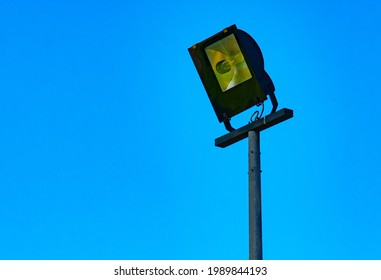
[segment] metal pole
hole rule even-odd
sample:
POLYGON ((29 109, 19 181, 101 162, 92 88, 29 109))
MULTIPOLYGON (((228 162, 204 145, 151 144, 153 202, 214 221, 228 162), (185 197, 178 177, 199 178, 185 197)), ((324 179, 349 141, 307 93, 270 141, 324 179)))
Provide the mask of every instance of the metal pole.
POLYGON ((260 136, 259 131, 252 130, 248 132, 249 152, 249 260, 263 260, 262 249, 262 222, 261 199, 261 180, 260 157, 260 136))

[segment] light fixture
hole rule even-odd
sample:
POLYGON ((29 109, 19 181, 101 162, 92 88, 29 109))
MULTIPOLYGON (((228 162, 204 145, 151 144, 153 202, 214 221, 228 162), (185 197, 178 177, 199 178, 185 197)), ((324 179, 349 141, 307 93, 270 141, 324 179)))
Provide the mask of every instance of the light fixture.
POLYGON ((234 130, 230 124, 230 119, 241 112, 265 101, 269 95, 273 106, 272 112, 276 112, 277 102, 274 94, 275 88, 269 76, 264 69, 264 63, 261 51, 254 39, 244 31, 237 29, 236 25, 233 25, 195 45, 188 49, 194 63, 219 121, 224 123, 226 128, 230 131, 234 130))
POLYGON ((230 132, 214 140, 215 146, 224 148, 244 139, 248 138, 249 149, 248 154, 249 203, 248 207, 249 217, 249 260, 263 260, 262 239, 262 218, 261 185, 260 142, 260 132, 293 117, 293 110, 287 109, 276 110, 278 105, 274 92, 275 88, 271 79, 265 70, 263 58, 260 48, 252 37, 245 32, 233 25, 195 45, 188 49, 219 121, 224 123, 225 128, 230 132), (232 128, 230 121, 232 117, 256 105, 262 105, 262 114, 257 111, 250 117, 251 122, 237 129, 232 128), (268 95, 273 106, 270 114, 262 117, 263 109, 263 102, 267 99, 268 95), (252 116, 256 116, 254 121, 252 116))

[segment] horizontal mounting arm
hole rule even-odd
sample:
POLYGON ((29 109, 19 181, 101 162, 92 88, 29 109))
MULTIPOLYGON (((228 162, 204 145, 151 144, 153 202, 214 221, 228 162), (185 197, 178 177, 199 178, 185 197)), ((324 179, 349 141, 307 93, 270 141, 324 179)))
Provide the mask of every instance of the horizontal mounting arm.
POLYGON ((220 137, 215 139, 215 146, 219 147, 224 148, 241 140, 248 137, 248 132, 252 130, 261 131, 293 117, 293 110, 285 108, 268 115, 251 123, 233 131, 220 137))

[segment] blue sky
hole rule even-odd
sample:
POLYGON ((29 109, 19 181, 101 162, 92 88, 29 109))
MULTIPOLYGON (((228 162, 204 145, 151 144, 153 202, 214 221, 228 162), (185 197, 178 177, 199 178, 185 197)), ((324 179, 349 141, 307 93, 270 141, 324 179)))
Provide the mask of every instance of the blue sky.
MULTIPOLYGON (((186 48, 233 24, 251 34, 261 47, 267 71, 274 81, 280 108, 294 109, 294 118, 261 133, 262 170, 263 244, 265 259, 381 259, 381 190, 379 105, 381 101, 380 93, 381 5, 379 1, 172 1, 0 1, 0 259, 248 259, 248 212, 247 139, 222 150, 214 146, 214 139, 227 132, 218 122, 186 48)), ((234 118, 231 123, 236 127, 246 124, 254 108, 234 118)))

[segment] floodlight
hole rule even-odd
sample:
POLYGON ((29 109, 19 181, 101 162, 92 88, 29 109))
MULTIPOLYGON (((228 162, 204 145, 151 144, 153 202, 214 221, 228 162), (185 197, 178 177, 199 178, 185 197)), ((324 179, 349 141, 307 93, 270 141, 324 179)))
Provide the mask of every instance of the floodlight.
POLYGON ((237 29, 236 25, 231 26, 201 42, 194 45, 188 49, 194 63, 219 121, 224 123, 229 131, 235 130, 230 126, 230 119, 239 113, 263 102, 270 96, 273 107, 272 112, 276 112, 277 102, 274 94, 275 88, 269 76, 264 69, 264 63, 261 51, 254 39, 244 31, 237 29))

